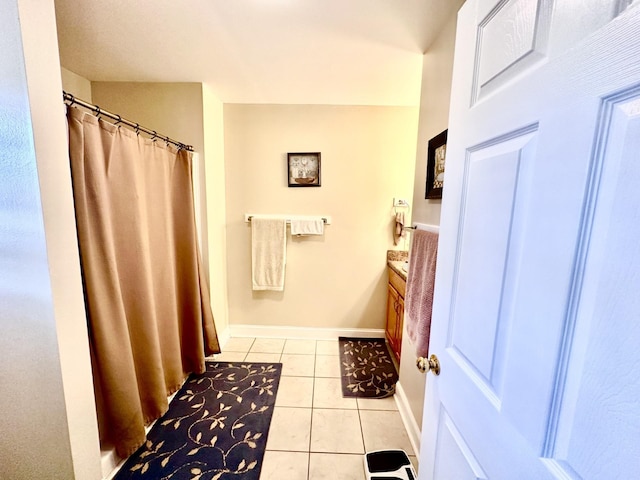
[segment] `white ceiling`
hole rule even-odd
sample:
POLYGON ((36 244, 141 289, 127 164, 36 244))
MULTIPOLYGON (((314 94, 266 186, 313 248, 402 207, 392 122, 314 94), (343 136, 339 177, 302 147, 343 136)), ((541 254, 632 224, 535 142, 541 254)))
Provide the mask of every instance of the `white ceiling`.
POLYGON ((179 82, 202 82, 208 84, 224 103, 276 103, 376 105, 417 105, 419 101, 423 54, 444 22, 459 7, 463 0, 55 0, 60 52, 62 66, 92 81, 179 82))

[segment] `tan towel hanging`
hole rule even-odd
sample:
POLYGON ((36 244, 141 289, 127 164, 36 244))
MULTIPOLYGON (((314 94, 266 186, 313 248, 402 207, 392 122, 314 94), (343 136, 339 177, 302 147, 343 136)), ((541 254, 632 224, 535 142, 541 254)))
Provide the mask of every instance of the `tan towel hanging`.
POLYGON ((398 245, 401 238, 404 237, 405 232, 404 231, 405 216, 404 212, 397 212, 395 216, 394 235, 394 245, 398 245))

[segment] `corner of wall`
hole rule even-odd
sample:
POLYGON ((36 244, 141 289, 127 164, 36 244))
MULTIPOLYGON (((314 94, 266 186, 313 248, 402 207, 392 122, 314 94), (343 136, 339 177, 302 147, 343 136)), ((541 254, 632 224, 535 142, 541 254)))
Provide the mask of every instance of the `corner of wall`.
MULTIPOLYGON (((48 378, 48 382, 62 382, 68 437, 66 447, 62 442, 43 445, 38 449, 30 448, 41 458, 42 469, 52 478, 62 478, 66 474, 51 468, 66 449, 70 450, 74 474, 64 478, 87 479, 100 478, 99 445, 85 309, 82 287, 66 136, 66 131, 61 94, 62 86, 53 2, 35 2, 31 0, 17 0, 24 53, 24 65, 28 90, 32 132, 46 245, 46 256, 41 258, 47 263, 53 309, 52 313, 58 349, 55 361, 59 361, 60 378, 48 378)), ((43 426, 36 418, 48 418, 51 405, 44 403, 37 415, 22 414, 23 437, 30 431, 41 431, 43 426)), ((36 357, 53 362, 53 354, 42 356, 46 352, 37 352, 36 357)), ((27 355, 33 358, 35 352, 29 351, 27 355)), ((47 332, 33 332, 41 336, 47 332)), ((38 387, 46 389, 46 384, 38 387)))
POLYGON ((441 200, 425 200, 427 153, 428 140, 448 128, 449 110, 457 14, 449 18, 432 44, 423 57, 423 67, 419 122, 414 187, 412 221, 436 225, 440 225, 440 218, 441 200))
POLYGON ((80 99, 92 103, 92 91, 91 82, 87 79, 61 66, 61 74, 63 90, 66 92, 71 94, 80 99))
POLYGON ((223 104, 208 84, 202 84, 204 143, 204 169, 205 173, 207 222, 208 234, 208 249, 209 253, 208 264, 212 308, 217 330, 222 344, 228 335, 229 317, 227 275, 226 215, 225 159, 224 150, 224 131, 223 104))

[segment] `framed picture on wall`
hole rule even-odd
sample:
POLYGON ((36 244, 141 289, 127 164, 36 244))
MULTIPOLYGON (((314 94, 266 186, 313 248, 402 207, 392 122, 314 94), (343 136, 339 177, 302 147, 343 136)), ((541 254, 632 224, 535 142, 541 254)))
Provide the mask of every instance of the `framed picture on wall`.
POLYGON ((304 153, 287 153, 288 177, 288 187, 321 187, 321 156, 320 152, 308 152, 304 153))
POLYGON ((442 199, 443 181, 445 166, 446 152, 447 136, 448 130, 445 130, 428 141, 427 158, 426 187, 425 195, 425 199, 442 199))

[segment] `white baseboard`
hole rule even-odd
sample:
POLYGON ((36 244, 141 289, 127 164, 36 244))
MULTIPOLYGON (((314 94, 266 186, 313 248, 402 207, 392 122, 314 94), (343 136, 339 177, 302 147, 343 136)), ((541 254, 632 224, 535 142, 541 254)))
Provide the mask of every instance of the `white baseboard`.
POLYGON ((120 459, 116 453, 114 448, 105 450, 101 450, 101 460, 102 476, 103 480, 112 480, 118 472, 124 463, 125 460, 120 459))
POLYGON ((231 336, 230 330, 228 326, 224 331, 216 331, 217 336, 218 338, 218 342, 220 346, 221 347, 225 345, 231 336))
MULTIPOLYGON (((384 329, 337 328, 280 326, 242 325, 229 325, 225 341, 230 337, 250 337, 273 338, 309 339, 324 340, 334 340, 341 336, 348 337, 379 338, 384 338, 384 329)), ((221 337, 220 344, 225 345, 221 337)))
POLYGON ((421 428, 417 423, 409 404, 407 398, 400 381, 396 382, 396 391, 394 396, 403 422, 413 449, 418 459, 420 455, 421 433, 421 428))

